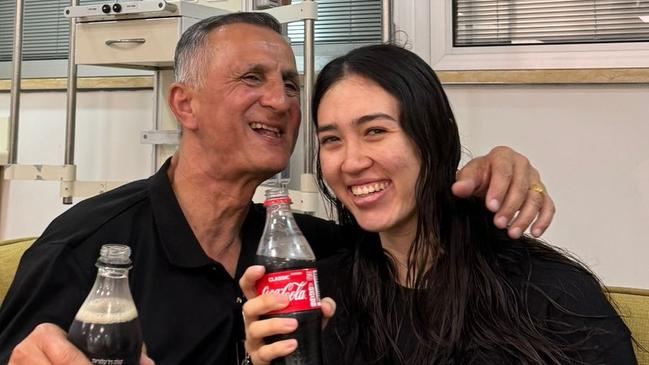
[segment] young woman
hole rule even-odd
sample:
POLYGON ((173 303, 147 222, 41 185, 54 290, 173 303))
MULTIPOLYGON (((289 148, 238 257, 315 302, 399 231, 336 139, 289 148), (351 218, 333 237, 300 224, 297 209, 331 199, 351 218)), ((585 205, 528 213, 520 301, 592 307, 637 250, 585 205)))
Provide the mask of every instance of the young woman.
MULTIPOLYGON (((390 44, 359 48, 331 62, 319 74, 313 101, 314 119, 320 144, 318 170, 320 186, 336 208, 342 225, 359 226, 369 233, 348 238, 356 243, 354 249, 319 264, 322 295, 334 298, 338 307, 322 336, 326 364, 636 364, 629 331, 606 299, 598 280, 584 266, 549 245, 527 237, 513 239, 490 223, 493 217, 479 201, 454 198, 451 191, 461 154, 459 132, 446 96, 432 69, 414 53, 390 44)), ((290 326, 281 327, 252 317, 246 322, 248 349, 260 363, 290 351, 292 343, 259 345, 260 339, 271 334, 291 332, 290 326)), ((274 299, 261 297, 248 302, 249 314, 262 314, 268 311, 274 299)))

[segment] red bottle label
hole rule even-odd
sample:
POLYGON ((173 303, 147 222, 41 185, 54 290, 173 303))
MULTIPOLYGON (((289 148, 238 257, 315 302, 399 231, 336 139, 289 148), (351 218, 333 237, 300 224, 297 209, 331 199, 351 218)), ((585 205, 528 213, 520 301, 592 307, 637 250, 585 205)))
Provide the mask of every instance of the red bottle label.
POLYGON ((258 295, 269 293, 275 293, 288 296, 290 301, 288 306, 284 309, 271 312, 269 314, 289 313, 316 309, 320 309, 320 298, 317 275, 317 270, 312 268, 303 269, 284 271, 271 273, 266 275, 257 282, 256 286, 258 295))

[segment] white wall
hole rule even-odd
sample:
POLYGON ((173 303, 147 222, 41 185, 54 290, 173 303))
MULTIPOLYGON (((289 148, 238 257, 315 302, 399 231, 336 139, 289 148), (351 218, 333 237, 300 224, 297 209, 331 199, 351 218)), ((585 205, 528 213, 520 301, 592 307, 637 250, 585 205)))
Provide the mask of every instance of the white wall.
MULTIPOLYGON (((107 180, 128 181, 149 176, 151 169, 151 146, 139 144, 139 131, 152 129, 152 93, 148 91, 120 91, 116 92, 79 92, 77 99, 77 118, 75 160, 78 180, 107 180)), ((22 93, 19 132, 18 164, 64 164, 66 95, 62 92, 52 92, 38 93, 22 93)), ((47 181, 4 181, 0 193, 0 239, 4 239, 39 235, 51 220, 70 206, 62 205, 59 195, 59 183, 47 181)), ((3 92, 0 96, 0 115, 8 115, 10 94, 3 92)))
POLYGON ((508 145, 527 156, 541 172, 542 177, 558 208, 553 224, 544 237, 549 242, 568 249, 583 260, 609 285, 640 287, 649 288, 649 241, 645 230, 649 221, 649 119, 649 85, 639 86, 450 86, 446 88, 461 129, 464 145, 475 155, 483 154, 496 145, 508 145))

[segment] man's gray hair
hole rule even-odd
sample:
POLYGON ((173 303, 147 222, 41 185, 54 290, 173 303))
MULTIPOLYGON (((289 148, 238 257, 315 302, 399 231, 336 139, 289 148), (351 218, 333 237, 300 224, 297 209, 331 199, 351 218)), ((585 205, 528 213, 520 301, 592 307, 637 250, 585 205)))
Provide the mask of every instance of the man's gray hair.
POLYGON ((255 25, 270 29, 281 35, 281 27, 277 20, 269 14, 258 12, 239 12, 204 19, 189 27, 182 35, 176 47, 174 59, 174 77, 176 82, 187 84, 196 87, 204 87, 204 74, 208 67, 211 54, 207 46, 209 33, 223 26, 230 24, 242 23, 255 25))

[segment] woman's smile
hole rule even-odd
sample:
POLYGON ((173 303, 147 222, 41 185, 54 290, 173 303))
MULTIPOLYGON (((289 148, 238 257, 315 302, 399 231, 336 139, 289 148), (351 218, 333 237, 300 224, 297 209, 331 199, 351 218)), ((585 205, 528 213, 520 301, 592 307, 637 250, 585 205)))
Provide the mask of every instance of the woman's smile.
MULTIPOLYGON (((411 232, 413 237, 416 231, 416 213, 415 188, 420 169, 420 162, 413 143, 402 129, 399 120, 400 108, 396 99, 377 84, 360 76, 350 75, 336 82, 323 96, 318 112, 318 137, 320 141, 320 164, 324 179, 337 197, 352 214, 363 229, 379 233, 402 232, 411 232)), ((408 246, 411 241, 404 240, 408 246)))

